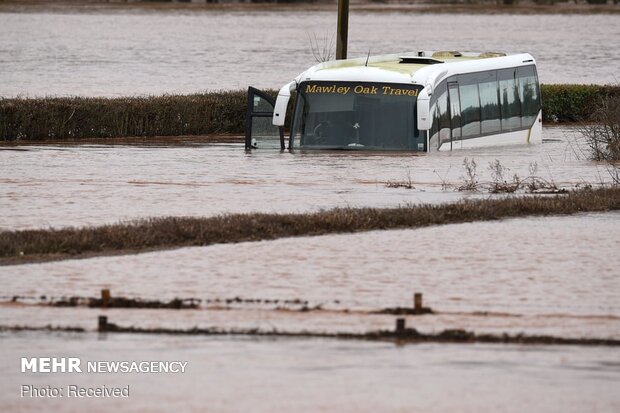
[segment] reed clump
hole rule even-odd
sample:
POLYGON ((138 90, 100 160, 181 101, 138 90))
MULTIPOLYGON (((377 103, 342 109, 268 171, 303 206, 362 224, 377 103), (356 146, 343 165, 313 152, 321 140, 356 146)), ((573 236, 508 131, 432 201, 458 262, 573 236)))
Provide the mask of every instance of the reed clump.
POLYGON ((601 211, 620 210, 620 187, 584 189, 553 196, 512 197, 503 199, 466 200, 450 204, 410 206, 394 208, 341 208, 313 213, 297 214, 268 214, 264 213, 234 214, 205 218, 183 217, 170 217, 143 219, 131 222, 95 227, 10 231, 0 232, 0 264, 16 264, 28 262, 140 252, 159 249, 277 239, 282 237, 305 236, 401 228, 411 228, 465 222, 493 220, 510 217, 537 215, 557 215, 601 211))

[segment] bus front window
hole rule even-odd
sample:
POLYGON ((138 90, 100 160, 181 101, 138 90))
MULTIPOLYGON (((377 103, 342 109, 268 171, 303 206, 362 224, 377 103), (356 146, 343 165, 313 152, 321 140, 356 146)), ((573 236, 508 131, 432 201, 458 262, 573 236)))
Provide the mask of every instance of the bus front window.
POLYGON ((292 135, 292 147, 312 149, 374 149, 415 150, 419 149, 419 133, 415 126, 415 107, 417 95, 422 88, 414 85, 335 82, 305 82, 300 85, 293 122, 292 135))

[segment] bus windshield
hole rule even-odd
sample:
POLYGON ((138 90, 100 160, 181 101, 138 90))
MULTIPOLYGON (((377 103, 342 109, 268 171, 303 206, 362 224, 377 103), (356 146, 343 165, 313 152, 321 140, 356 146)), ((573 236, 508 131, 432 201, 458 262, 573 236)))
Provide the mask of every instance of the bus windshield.
POLYGON ((299 87, 293 122, 290 147, 306 149, 362 149, 425 150, 425 139, 420 138, 420 134, 416 127, 416 99, 422 86, 405 84, 358 82, 321 82, 302 82, 299 87))

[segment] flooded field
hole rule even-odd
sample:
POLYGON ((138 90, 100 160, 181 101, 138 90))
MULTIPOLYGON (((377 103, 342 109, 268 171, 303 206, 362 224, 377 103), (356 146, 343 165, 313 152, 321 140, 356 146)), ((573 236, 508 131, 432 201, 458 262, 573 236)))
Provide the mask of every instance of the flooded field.
POLYGON ((189 248, 133 255, 0 267, 5 304, 0 307, 0 325, 58 326, 95 328, 97 311, 85 307, 51 308, 35 304, 70 296, 97 297, 101 288, 109 288, 115 296, 168 300, 175 298, 196 298, 204 301, 199 310, 109 310, 110 321, 125 326, 184 328, 200 327, 277 329, 281 331, 362 332, 393 328, 394 316, 369 313, 385 308, 412 307, 413 292, 424 292, 426 302, 438 314, 409 317, 409 322, 423 332, 437 332, 449 328, 464 328, 485 332, 542 334, 566 337, 620 338, 620 281, 617 276, 620 259, 615 253, 620 246, 620 213, 600 213, 565 217, 528 218, 482 223, 468 223, 410 230, 378 231, 358 234, 292 238, 271 241, 189 248), (12 295, 32 298, 9 304, 12 295))
MULTIPOLYGON (((0 326, 79 327, 85 332, 0 331, 0 363, 1 409, 8 411, 110 411, 235 411, 280 412, 295 410, 466 412, 496 410, 545 412, 618 411, 620 400, 614 390, 620 381, 620 352, 615 347, 461 344, 407 344, 322 339, 188 336, 97 333, 97 319, 102 314, 121 327, 241 330, 329 333, 358 333, 394 329, 395 315, 375 313, 381 309, 412 306, 413 292, 421 292, 434 314, 404 316, 407 326, 426 334, 461 328, 479 334, 543 335, 568 338, 620 339, 620 256, 620 213, 612 212, 558 217, 525 218, 400 230, 308 237, 180 249, 139 254, 0 267, 0 326), (179 375, 129 374, 40 375, 19 373, 19 358, 37 355, 81 357, 85 360, 188 360, 188 372, 179 375), (47 302, 75 297, 98 297, 105 287, 116 297, 167 300, 189 298, 200 300, 198 309, 138 309, 71 307, 50 307, 47 302), (131 386, 131 403, 111 399, 99 400, 20 398, 20 385, 65 386, 74 382, 84 386, 131 386)), ((533 173, 564 188, 609 180, 605 166, 586 160, 580 149, 582 143, 575 129, 546 127, 543 145, 504 147, 426 155, 395 153, 315 153, 245 152, 241 144, 208 144, 195 141, 171 145, 40 145, 6 146, 0 149, 0 228, 6 230, 33 228, 96 225, 141 217, 168 215, 207 216, 229 212, 272 211, 311 211, 339 206, 391 206, 412 203, 439 203, 491 194, 455 191, 464 179, 463 158, 476 159, 479 182, 491 181, 489 163, 497 161, 523 177, 533 173), (385 183, 410 181, 414 188, 388 188, 385 183)))
MULTIPOLYGON (((397 316, 423 335, 449 330, 464 330, 478 334, 620 340, 620 212, 520 218, 409 229, 282 239, 0 267, 0 411, 254 412, 327 411, 352 412, 620 412, 620 352, 617 345, 536 345, 416 343, 256 336, 256 332, 327 334, 394 331, 397 316), (189 367, 183 374, 37 374, 20 372, 20 357, 78 357, 89 360, 184 360, 189 367), (130 386, 130 399, 83 399, 20 397, 20 388, 24 386, 130 386), (98 297, 107 288, 114 297, 154 300, 194 299, 198 308, 164 309, 51 306, 52 302, 98 297), (238 333, 221 336, 97 332, 99 316, 120 327, 218 330, 238 333), (422 293, 431 315, 393 315, 394 308, 412 308, 413 293, 422 293), (44 330, 48 327, 81 329, 77 332, 44 330)), ((250 212, 307 212, 339 207, 392 206, 506 196, 456 190, 468 179, 489 184, 497 170, 489 166, 499 161, 507 178, 537 176, 553 187, 569 189, 610 182, 606 165, 587 160, 578 130, 568 127, 544 127, 542 145, 503 147, 430 154, 335 152, 244 151, 242 143, 208 143, 208 139, 178 138, 172 142, 9 145, 0 146, 0 231, 99 225, 156 216, 205 216, 250 212), (475 176, 467 176, 463 164, 476 161, 475 176)), ((314 62, 309 38, 330 36, 336 26, 336 10, 257 10, 163 11, 134 8, 78 11, 63 9, 23 13, 0 12, 0 97, 63 95, 106 96, 199 92, 207 90, 280 87, 314 62)), ((611 45, 620 42, 620 14, 542 15, 421 14, 356 10, 350 14, 349 56, 422 49, 527 51, 537 58, 542 83, 617 83, 617 57, 611 45)))
MULTIPOLYGON (((331 11, 174 11, 161 12, 148 10, 81 12, 0 13, 0 97, 61 95, 110 96, 171 93, 194 93, 207 90, 244 89, 249 85, 266 88, 279 88, 314 63, 310 38, 331 38, 336 26, 336 10, 331 11)), ((617 83, 618 59, 612 45, 620 42, 620 15, 589 14, 579 15, 552 15, 426 14, 358 11, 350 13, 349 57, 417 50, 467 50, 528 52, 536 57, 541 83, 617 83)))
POLYGON ((545 412, 618 411, 620 400, 615 389, 620 382, 620 352, 614 347, 538 346, 463 344, 428 344, 406 345, 321 339, 180 336, 96 333, 96 318, 102 314, 118 325, 148 328, 204 328, 331 332, 361 332, 393 328, 395 316, 368 313, 382 307, 411 306, 412 292, 423 291, 426 302, 437 314, 406 317, 407 325, 427 333, 453 328, 485 333, 542 334, 563 337, 620 338, 620 287, 617 275, 620 222, 619 213, 593 214, 451 225, 413 230, 386 231, 193 248, 136 255, 0 267, 2 286, 0 325, 83 327, 86 333, 30 332, 0 332, 0 384, 6 391, 0 403, 7 411, 32 411, 44 408, 67 412, 88 410, 98 412, 120 407, 125 411, 202 411, 233 412, 250 409, 259 412, 312 411, 337 407, 339 411, 428 411, 439 412, 492 410, 545 412), (18 358, 39 355, 81 357, 86 360, 185 360, 189 366, 186 374, 39 375, 18 373, 18 358), (164 299, 192 297, 204 300, 199 310, 93 309, 81 307, 49 308, 43 302, 69 296, 96 296, 101 288, 110 288, 113 295, 164 299), (110 399, 104 400, 19 398, 19 382, 37 386, 64 386, 75 383, 85 386, 131 386, 131 403, 110 399), (25 296, 12 304, 11 295, 25 296), (154 396, 152 388, 163 388, 154 396))

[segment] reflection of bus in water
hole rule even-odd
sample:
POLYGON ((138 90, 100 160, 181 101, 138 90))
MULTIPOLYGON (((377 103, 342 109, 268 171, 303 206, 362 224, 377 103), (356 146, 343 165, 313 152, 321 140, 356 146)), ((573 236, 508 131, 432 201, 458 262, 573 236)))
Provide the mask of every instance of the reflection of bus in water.
POLYGON ((325 62, 311 67, 281 89, 275 102, 256 89, 250 88, 246 129, 246 148, 274 147, 294 149, 351 149, 428 151, 511 144, 541 142, 541 99, 535 61, 530 54, 435 52, 421 52, 325 62), (290 136, 285 140, 283 129, 288 103, 292 92, 296 92, 290 136))

